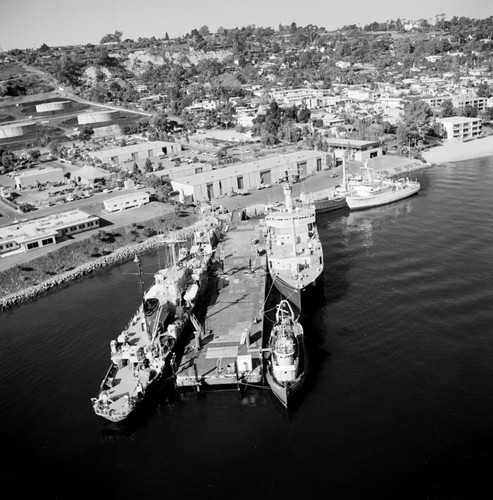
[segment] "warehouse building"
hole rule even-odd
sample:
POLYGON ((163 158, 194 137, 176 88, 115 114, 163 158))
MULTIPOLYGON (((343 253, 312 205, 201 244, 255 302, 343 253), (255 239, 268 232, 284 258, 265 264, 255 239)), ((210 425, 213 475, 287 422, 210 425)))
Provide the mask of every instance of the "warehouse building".
POLYGON ((182 151, 181 143, 158 141, 144 143, 105 150, 91 152, 90 156, 95 159, 99 159, 102 163, 117 164, 131 162, 135 162, 139 160, 144 160, 148 158, 160 158, 166 155, 174 155, 182 151))
POLYGON ((31 169, 18 174, 14 178, 16 184, 16 188, 18 189, 35 187, 40 184, 53 183, 63 183, 65 180, 63 171, 61 169, 53 167, 42 167, 44 168, 31 169))
POLYGON ((213 199, 225 195, 256 189, 262 184, 270 184, 277 183, 285 179, 294 180, 300 180, 311 174, 322 170, 327 160, 327 153, 319 151, 300 151, 294 153, 276 156, 245 163, 239 163, 215 170, 177 179, 171 179, 172 188, 181 194, 185 200, 197 202, 213 199))

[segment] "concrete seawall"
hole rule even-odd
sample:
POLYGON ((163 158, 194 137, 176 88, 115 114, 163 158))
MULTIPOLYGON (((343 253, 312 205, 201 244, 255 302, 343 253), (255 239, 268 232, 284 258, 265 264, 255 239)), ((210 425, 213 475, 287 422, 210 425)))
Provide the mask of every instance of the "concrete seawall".
POLYGON ((211 227, 214 223, 212 219, 207 221, 202 221, 180 230, 171 232, 166 235, 157 235, 141 243, 121 248, 110 254, 89 262, 51 278, 37 285, 31 286, 0 299, 0 311, 4 311, 16 307, 45 293, 55 288, 66 285, 73 281, 96 271, 123 263, 133 259, 136 254, 143 254, 167 246, 170 238, 175 239, 187 239, 193 236, 194 232, 198 230, 211 227))

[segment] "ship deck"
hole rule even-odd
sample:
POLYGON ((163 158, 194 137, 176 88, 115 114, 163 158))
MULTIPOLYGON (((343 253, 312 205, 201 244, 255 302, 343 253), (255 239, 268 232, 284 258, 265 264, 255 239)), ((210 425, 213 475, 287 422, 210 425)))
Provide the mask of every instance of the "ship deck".
POLYGON ((241 380, 248 383, 259 383, 262 379, 261 352, 264 321, 263 314, 265 295, 266 271, 265 254, 259 256, 256 249, 261 240, 261 229, 259 220, 239 221, 236 216, 216 252, 215 260, 218 266, 222 254, 224 266, 215 279, 211 280, 204 322, 204 333, 197 348, 197 338, 191 338, 185 347, 176 375, 176 384, 178 388, 192 387, 198 390, 213 386, 238 385, 241 380))

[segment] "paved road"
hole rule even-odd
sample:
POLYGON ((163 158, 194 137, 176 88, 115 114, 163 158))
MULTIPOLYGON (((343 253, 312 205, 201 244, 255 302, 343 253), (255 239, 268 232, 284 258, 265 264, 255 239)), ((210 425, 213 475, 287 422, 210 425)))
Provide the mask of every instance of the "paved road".
MULTIPOLYGON (((282 185, 276 184, 271 187, 253 191, 248 194, 243 196, 239 195, 231 197, 225 197, 218 199, 213 202, 214 206, 221 205, 229 210, 237 208, 244 208, 253 207, 273 202, 283 202, 284 198, 282 185)), ((307 194, 326 190, 334 187, 342 182, 342 167, 338 167, 329 171, 324 170, 306 178, 303 182, 294 184, 292 193, 294 198, 299 197, 302 192, 307 194), (338 176, 334 178, 331 176, 334 172, 338 176)))

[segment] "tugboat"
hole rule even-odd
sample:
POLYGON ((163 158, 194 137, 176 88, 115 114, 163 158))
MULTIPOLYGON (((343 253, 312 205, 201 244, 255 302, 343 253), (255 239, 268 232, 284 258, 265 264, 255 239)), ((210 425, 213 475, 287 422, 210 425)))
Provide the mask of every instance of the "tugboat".
MULTIPOLYGON (((205 286, 213 247, 196 238, 194 244, 189 251, 184 247, 177 256, 176 247, 177 241, 169 241, 173 262, 171 266, 160 270, 155 274, 153 284, 142 296, 142 303, 128 324, 116 339, 110 342, 111 352, 111 364, 102 382, 98 396, 91 399, 94 411, 98 415, 112 422, 118 422, 126 419, 143 399, 152 386, 156 385, 173 361, 175 345, 189 320, 196 326, 200 326, 193 313, 198 298, 205 286)), ((137 264, 142 293, 142 272, 139 259, 136 255, 134 262, 137 264)), ((195 235, 204 236, 201 231, 195 235)))
POLYGON ((296 318, 288 301, 283 300, 277 305, 276 320, 270 335, 268 346, 270 352, 267 361, 266 377, 269 385, 277 398, 287 408, 292 397, 302 387, 308 367, 307 356, 304 341, 304 332, 302 326, 296 318))
POLYGON ((268 269, 274 285, 278 291, 294 305, 301 312, 306 301, 305 296, 314 291, 323 271, 323 251, 317 230, 315 208, 313 204, 293 205, 292 194, 292 185, 286 182, 283 186, 285 198, 285 205, 271 208, 265 218, 267 229, 266 242, 268 269))

